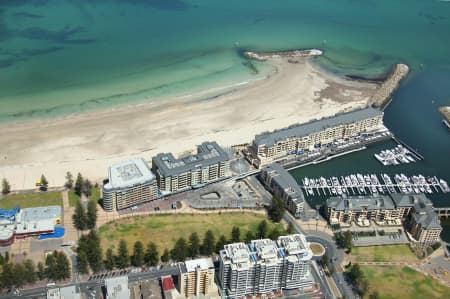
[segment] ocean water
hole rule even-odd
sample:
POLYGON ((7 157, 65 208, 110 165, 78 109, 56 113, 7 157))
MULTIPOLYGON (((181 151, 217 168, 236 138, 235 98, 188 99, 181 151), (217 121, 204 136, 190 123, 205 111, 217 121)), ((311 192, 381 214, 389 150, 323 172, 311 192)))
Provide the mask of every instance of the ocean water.
MULTIPOLYGON (((339 74, 375 78, 384 75, 394 63, 403 62, 411 66, 412 73, 402 84, 386 112, 385 121, 388 127, 402 139, 425 155, 425 161, 403 170, 410 173, 434 174, 450 181, 450 134, 442 124, 437 109, 438 105, 450 104, 450 2, 435 0, 317 0, 311 1, 291 0, 69 0, 0 0, 0 122, 13 122, 50 117, 148 101, 155 101, 168 96, 186 96, 206 89, 221 91, 220 87, 233 85, 263 77, 271 68, 258 63, 259 73, 254 75, 238 52, 243 49, 262 50, 276 50, 317 47, 324 49, 326 54, 318 60, 321 65, 339 74)), ((371 162, 371 152, 367 151, 350 157, 324 164, 318 168, 306 168, 293 172, 296 178, 319 171, 340 174, 357 171, 362 167, 379 172, 380 168, 371 162)), ((450 206, 450 196, 435 198, 436 204, 450 206)), ((446 229, 445 238, 450 241, 450 229, 446 229)))

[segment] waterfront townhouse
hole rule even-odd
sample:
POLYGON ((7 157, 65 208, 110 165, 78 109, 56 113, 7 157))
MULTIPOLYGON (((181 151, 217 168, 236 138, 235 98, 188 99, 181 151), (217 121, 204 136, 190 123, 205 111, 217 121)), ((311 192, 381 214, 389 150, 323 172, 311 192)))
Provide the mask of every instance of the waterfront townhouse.
POLYGON ((133 159, 117 163, 109 167, 108 179, 103 186, 103 206, 106 211, 111 211, 124 209, 131 206, 156 199, 158 194, 156 178, 149 168, 146 162, 142 159, 133 159))
POLYGON ((434 211, 433 204, 430 199, 423 194, 413 195, 394 194, 387 196, 366 197, 358 196, 353 196, 344 198, 340 197, 335 197, 329 198, 326 202, 326 208, 327 218, 330 224, 349 224, 353 222, 361 224, 368 224, 371 220, 381 225, 386 224, 403 224, 405 228, 416 242, 426 245, 430 245, 439 241, 442 230, 438 214, 434 211))
POLYGON ((355 196, 346 198, 338 197, 332 197, 326 200, 326 205, 327 217, 331 225, 332 224, 349 224, 353 222, 364 224, 371 220, 383 224, 387 221, 393 221, 400 225, 401 221, 401 217, 399 212, 396 208, 392 199, 388 196, 365 197, 363 196, 355 196))
POLYGON ((179 286, 180 290, 180 294, 187 298, 204 296, 217 294, 217 288, 214 282, 215 269, 211 258, 202 258, 187 261, 183 264, 180 264, 179 286))
POLYGON ((409 207, 409 213, 405 218, 405 226, 409 231, 412 237, 418 242, 425 245, 429 245, 434 243, 439 242, 442 229, 440 222, 439 217, 433 208, 433 202, 423 194, 417 195, 393 195, 394 200, 399 208, 409 207))
POLYGON ((285 203, 288 209, 295 217, 299 217, 304 210, 305 206, 305 200, 303 192, 293 177, 285 170, 283 166, 278 163, 273 163, 268 166, 262 168, 260 176, 266 187, 268 189, 275 195, 282 199, 285 203))
POLYGON ((371 107, 366 108, 336 115, 331 117, 316 120, 303 124, 296 124, 289 127, 271 132, 266 132, 256 135, 249 149, 253 159, 252 163, 259 167, 281 159, 290 154, 295 154, 310 150, 316 147, 327 145, 337 140, 360 136, 361 134, 374 132, 385 128, 383 124, 383 112, 371 107))
POLYGON ((299 234, 285 236, 279 237, 276 242, 269 239, 253 240, 250 244, 236 243, 225 245, 224 249, 220 251, 220 260, 219 279, 222 296, 224 298, 242 298, 248 296, 263 296, 270 295, 281 290, 286 289, 311 288, 313 283, 310 272, 310 264, 312 256, 312 252, 308 243, 303 235, 299 234))
POLYGON ((215 142, 205 142, 197 147, 197 154, 177 159, 170 153, 160 153, 152 159, 152 169, 156 176, 159 188, 164 192, 174 192, 198 186, 226 177, 230 175, 230 162, 228 154, 215 142))

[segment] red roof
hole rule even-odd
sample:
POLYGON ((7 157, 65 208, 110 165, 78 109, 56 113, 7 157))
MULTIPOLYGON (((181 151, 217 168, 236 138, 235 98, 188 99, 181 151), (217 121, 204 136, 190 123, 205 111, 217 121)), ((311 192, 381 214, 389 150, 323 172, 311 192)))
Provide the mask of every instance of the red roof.
POLYGON ((163 291, 167 291, 171 290, 175 288, 173 280, 171 276, 166 276, 168 277, 162 277, 162 285, 163 291))

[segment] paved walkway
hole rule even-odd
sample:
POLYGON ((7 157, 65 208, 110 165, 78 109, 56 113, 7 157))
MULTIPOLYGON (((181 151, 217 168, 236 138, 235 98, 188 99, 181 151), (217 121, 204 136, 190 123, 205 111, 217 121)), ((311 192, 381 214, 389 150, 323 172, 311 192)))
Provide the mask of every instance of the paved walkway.
POLYGON ((72 216, 74 212, 74 207, 71 207, 69 203, 69 198, 68 191, 66 190, 61 192, 63 204, 63 208, 64 214, 63 223, 65 230, 65 234, 63 238, 63 242, 67 242, 72 241, 76 243, 77 243, 78 239, 78 231, 74 228, 73 223, 72 216))

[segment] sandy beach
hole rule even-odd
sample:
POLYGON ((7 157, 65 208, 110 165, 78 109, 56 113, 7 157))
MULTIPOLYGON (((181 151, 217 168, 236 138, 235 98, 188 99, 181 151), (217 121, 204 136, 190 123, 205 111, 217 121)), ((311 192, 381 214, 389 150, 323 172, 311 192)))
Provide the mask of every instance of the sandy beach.
POLYGON ((55 119, 40 120, 17 124, 0 124, 0 178, 6 178, 11 184, 13 190, 34 188, 34 182, 44 173, 51 187, 64 185, 66 171, 70 171, 75 174, 79 172, 93 181, 98 181, 107 177, 107 168, 111 163, 134 157, 142 157, 150 161, 152 156, 163 151, 177 154, 195 149, 195 145, 205 141, 216 141, 224 147, 250 142, 255 134, 322 117, 365 106, 378 87, 375 83, 359 82, 345 79, 323 71, 307 58, 301 58, 298 63, 289 63, 284 59, 270 60, 275 71, 267 78, 244 85, 233 91, 207 100, 197 100, 182 98, 158 100, 134 106, 115 108, 55 119))

